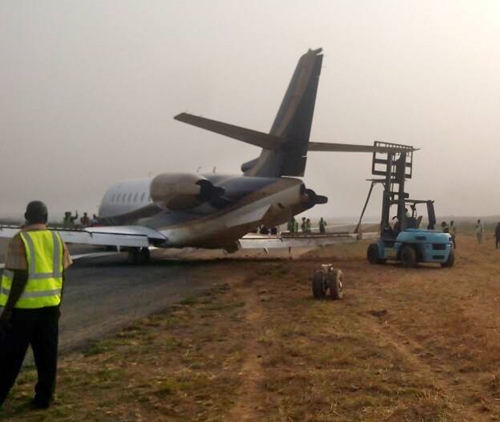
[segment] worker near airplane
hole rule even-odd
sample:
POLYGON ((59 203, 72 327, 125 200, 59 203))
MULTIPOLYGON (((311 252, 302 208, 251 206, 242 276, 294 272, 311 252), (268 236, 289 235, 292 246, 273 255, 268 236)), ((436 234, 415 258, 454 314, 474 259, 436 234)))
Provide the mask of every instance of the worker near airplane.
POLYGON ((307 229, 307 222, 305 217, 302 217, 301 230, 302 233, 305 233, 307 229))
POLYGON ((78 218, 78 211, 75 211, 75 213, 74 217, 70 211, 66 211, 65 214, 63 221, 63 224, 64 228, 73 228, 75 227, 75 223, 78 218))
POLYGON ((449 228, 449 232, 452 238, 452 241, 454 249, 456 249, 456 236, 457 232, 456 227, 453 220, 451 220, 449 228))
POLYGON ((483 225, 480 219, 478 219, 475 227, 476 231, 476 235, 478 244, 482 244, 483 235, 483 231, 484 231, 483 225))
POLYGON ((326 232, 326 226, 327 224, 325 220, 324 220, 322 216, 319 221, 319 232, 323 234, 326 232))
POLYGON ((26 224, 18 234, 12 238, 8 248, 0 291, 0 307, 4 308, 0 316, 0 408, 5 400, 20 371, 28 346, 32 347, 38 374, 38 381, 35 388, 35 396, 32 402, 33 408, 48 408, 52 402, 56 381, 58 346, 58 328, 65 270, 72 262, 66 246, 57 232, 49 231, 46 226, 48 215, 47 206, 40 201, 29 202, 25 215, 26 224))

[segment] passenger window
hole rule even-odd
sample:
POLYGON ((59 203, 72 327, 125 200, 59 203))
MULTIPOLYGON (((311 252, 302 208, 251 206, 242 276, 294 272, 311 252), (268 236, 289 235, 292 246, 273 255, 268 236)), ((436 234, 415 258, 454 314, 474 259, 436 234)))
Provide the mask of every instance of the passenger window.
POLYGON ((141 202, 144 202, 145 195, 144 191, 141 196, 141 202))
POLYGON ((134 203, 137 202, 138 193, 135 193, 134 196, 133 201, 134 203))
POLYGON ((132 193, 129 193, 128 195, 127 202, 131 202, 132 193))
POLYGON ((113 194, 111 198, 111 202, 115 202, 115 200, 116 194, 113 194))

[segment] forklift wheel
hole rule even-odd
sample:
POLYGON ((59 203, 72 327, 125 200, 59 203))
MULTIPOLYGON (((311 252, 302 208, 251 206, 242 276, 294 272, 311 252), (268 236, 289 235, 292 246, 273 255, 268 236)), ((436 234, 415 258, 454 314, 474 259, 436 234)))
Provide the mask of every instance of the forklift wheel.
POLYGON ((328 285, 330 290, 330 294, 333 300, 339 300, 343 298, 343 274, 341 270, 336 269, 328 273, 328 285))
POLYGON ((324 282, 324 273, 320 270, 316 270, 313 276, 312 283, 313 298, 317 299, 321 299, 325 298, 326 294, 326 286, 324 282))
POLYGON ((408 246, 403 246, 403 248, 401 251, 400 259, 403 266, 407 268, 411 268, 416 267, 417 263, 417 257, 415 249, 413 247, 406 245, 408 246))
POLYGON ((446 262, 445 263, 441 263, 441 267, 446 267, 450 268, 453 267, 455 259, 454 254, 453 248, 452 250, 451 248, 449 256, 446 262))
POLYGON ((370 264, 385 264, 386 260, 379 257, 379 252, 378 247, 376 243, 373 243, 369 245, 367 252, 367 258, 370 264))

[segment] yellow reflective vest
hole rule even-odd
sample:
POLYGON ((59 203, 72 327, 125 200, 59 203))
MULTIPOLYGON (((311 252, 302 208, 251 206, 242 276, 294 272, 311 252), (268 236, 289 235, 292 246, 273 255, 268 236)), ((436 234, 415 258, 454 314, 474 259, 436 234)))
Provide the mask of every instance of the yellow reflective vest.
MULTIPOLYGON (((41 230, 37 231, 33 231, 19 232, 25 247, 28 269, 28 280, 24 290, 21 296, 14 307, 21 309, 35 309, 60 305, 61 300, 61 296, 63 281, 63 243, 58 233, 47 230, 41 230)), ((11 289, 14 272, 5 268, 0 287, 0 306, 5 306, 11 289)))

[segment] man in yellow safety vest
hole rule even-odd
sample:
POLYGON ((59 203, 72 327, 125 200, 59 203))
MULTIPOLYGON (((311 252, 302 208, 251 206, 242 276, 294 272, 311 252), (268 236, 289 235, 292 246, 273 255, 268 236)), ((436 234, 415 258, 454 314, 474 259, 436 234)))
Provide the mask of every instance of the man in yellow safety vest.
POLYGON ((32 347, 38 374, 38 381, 35 388, 35 396, 31 404, 36 408, 48 408, 52 402, 55 389, 57 367, 59 311, 63 290, 64 271, 72 262, 66 246, 57 232, 49 231, 46 225, 48 217, 47 207, 40 201, 33 201, 28 204, 25 216, 27 225, 10 241, 6 257, 5 267, 0 285, 0 405, 1 407, 17 377, 29 345, 32 347))

